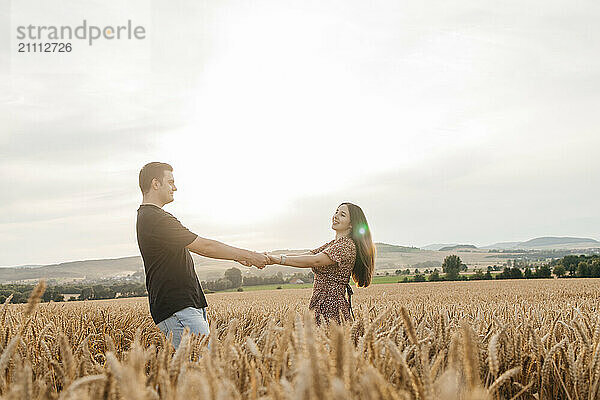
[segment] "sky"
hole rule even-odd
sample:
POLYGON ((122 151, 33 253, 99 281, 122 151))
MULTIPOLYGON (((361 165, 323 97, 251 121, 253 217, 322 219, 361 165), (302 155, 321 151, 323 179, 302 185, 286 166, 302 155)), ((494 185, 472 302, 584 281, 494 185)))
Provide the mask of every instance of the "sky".
POLYGON ((329 221, 338 204, 348 200, 363 207, 376 241, 418 247, 433 243, 464 243, 480 245, 545 236, 574 236, 600 239, 600 158, 597 151, 600 145, 600 4, 592 1, 385 1, 325 0, 301 2, 284 0, 229 1, 85 1, 0 0, 0 228, 0 266, 59 263, 66 261, 139 255, 135 234, 135 218, 141 195, 137 181, 140 168, 151 160, 171 163, 178 191, 166 209, 196 234, 258 251, 317 247, 333 237, 329 221), (73 51, 60 54, 18 53, 17 26, 38 25, 81 25, 83 20, 101 26, 126 24, 128 20, 145 28, 143 40, 72 41, 73 51))

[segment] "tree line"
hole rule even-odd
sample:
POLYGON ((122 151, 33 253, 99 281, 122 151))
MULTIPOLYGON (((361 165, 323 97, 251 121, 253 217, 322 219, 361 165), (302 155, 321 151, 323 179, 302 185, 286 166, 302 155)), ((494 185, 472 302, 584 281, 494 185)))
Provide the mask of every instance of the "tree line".
MULTIPOLYGON (((439 270, 435 269, 427 275, 415 270, 415 275, 411 277, 406 276, 398 282, 419 282, 449 280, 447 281, 466 280, 516 279, 527 279, 550 278, 554 275, 559 278, 578 277, 600 277, 600 256, 596 255, 587 256, 585 255, 568 255, 545 264, 536 266, 533 268, 516 260, 505 267, 500 273, 492 274, 493 267, 489 267, 485 274, 479 269, 473 274, 467 275, 459 273, 468 269, 457 255, 450 255, 445 258, 442 264, 442 271, 445 275, 440 275, 439 270)), ((407 275, 407 270, 396 270, 397 274, 407 275)))
POLYGON ((589 256, 583 255, 568 255, 559 260, 555 260, 549 263, 549 266, 553 267, 553 273, 559 277, 600 277, 600 256, 596 255, 589 256))

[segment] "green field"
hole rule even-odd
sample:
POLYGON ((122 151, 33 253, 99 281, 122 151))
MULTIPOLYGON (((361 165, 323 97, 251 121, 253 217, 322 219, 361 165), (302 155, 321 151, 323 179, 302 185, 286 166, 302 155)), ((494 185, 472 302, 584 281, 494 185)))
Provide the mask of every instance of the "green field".
POLYGON ((391 275, 389 276, 375 276, 372 281, 372 284, 378 284, 393 283, 397 283, 404 277, 402 276, 391 275))

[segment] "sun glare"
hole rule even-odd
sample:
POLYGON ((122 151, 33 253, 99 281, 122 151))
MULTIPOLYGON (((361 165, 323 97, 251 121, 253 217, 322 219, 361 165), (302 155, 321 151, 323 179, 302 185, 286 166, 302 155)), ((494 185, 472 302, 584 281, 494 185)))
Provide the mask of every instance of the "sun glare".
MULTIPOLYGON (((274 218, 293 202, 308 196, 323 196, 356 185, 371 174, 385 171, 419 158, 426 152, 427 138, 415 131, 398 132, 398 114, 395 102, 391 99, 368 97, 356 89, 356 84, 364 79, 357 72, 339 67, 335 62, 322 64, 322 50, 310 45, 321 40, 319 34, 306 32, 299 17, 296 26, 292 17, 286 16, 286 25, 272 26, 277 19, 245 15, 237 24, 232 22, 218 35, 212 38, 220 52, 211 55, 203 66, 201 77, 189 91, 187 125, 179 131, 165 134, 160 156, 173 164, 180 190, 179 198, 187 208, 194 209, 200 205, 219 221, 240 222, 258 222, 266 218, 274 218), (408 144, 395 147, 401 133, 408 144), (283 29, 282 39, 271 34, 283 29), (246 59, 261 60, 254 63, 240 62, 246 59)), ((405 129, 411 125, 410 119, 400 123, 405 129)))

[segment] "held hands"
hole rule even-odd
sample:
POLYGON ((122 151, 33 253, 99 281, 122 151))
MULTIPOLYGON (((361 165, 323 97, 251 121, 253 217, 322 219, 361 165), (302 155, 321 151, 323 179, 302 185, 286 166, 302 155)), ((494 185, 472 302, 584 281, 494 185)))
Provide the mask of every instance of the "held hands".
POLYGON ((263 253, 267 256, 268 260, 269 260, 267 264, 281 264, 281 256, 280 256, 269 254, 267 252, 263 253))
POLYGON ((263 269, 269 263, 269 259, 266 255, 254 252, 249 252, 245 259, 241 260, 235 260, 239 263, 247 267, 255 266, 259 269, 263 269))
POLYGON ((278 264, 282 264, 282 256, 270 254, 266 252, 262 253, 250 252, 246 259, 242 260, 235 260, 239 263, 247 267, 255 266, 259 269, 263 269, 267 265, 278 264))

